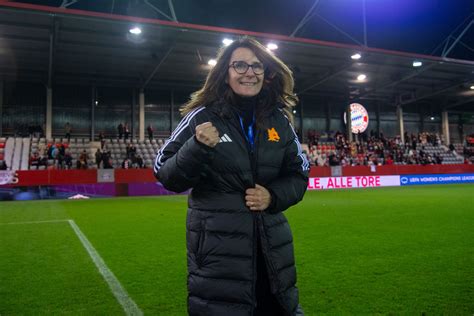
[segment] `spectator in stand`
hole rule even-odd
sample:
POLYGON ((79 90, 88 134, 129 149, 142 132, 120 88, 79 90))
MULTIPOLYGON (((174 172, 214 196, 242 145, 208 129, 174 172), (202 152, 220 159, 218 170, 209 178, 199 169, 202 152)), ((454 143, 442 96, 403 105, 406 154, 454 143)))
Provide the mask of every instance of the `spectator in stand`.
POLYGON ((64 146, 61 145, 63 144, 59 144, 57 148, 58 148, 58 151, 56 157, 57 161, 57 165, 58 169, 63 169, 64 158, 65 152, 64 146))
POLYGON ((71 123, 67 122, 64 127, 65 134, 65 138, 67 138, 69 144, 70 141, 71 133, 71 131, 72 129, 70 124, 71 123))
POLYGON ((128 140, 130 134, 130 130, 128 124, 129 123, 125 123, 123 130, 124 134, 124 140, 128 140))
POLYGON ((132 162, 135 162, 135 158, 137 151, 136 147, 133 144, 129 143, 126 149, 126 154, 127 158, 131 159, 132 162))
POLYGON ((124 132, 124 125, 120 122, 118 126, 117 127, 118 135, 118 139, 122 139, 124 132))
POLYGON ((59 155, 59 150, 58 148, 59 144, 54 144, 50 147, 52 148, 51 153, 51 157, 53 160, 53 167, 56 168, 57 168, 58 157, 59 155))
POLYGON ((8 167, 5 161, 4 160, 0 160, 0 170, 3 171, 8 170, 8 167))
POLYGON ((113 169, 112 160, 110 151, 106 150, 105 150, 103 151, 102 152, 102 160, 103 168, 106 169, 113 169))
POLYGON ((77 169, 87 169, 88 167, 87 157, 87 153, 86 150, 82 150, 84 151, 80 154, 78 161, 77 159, 77 169))
POLYGON ((53 150, 53 146, 52 144, 48 144, 47 151, 47 155, 48 159, 53 159, 53 154, 52 156, 53 150))
POLYGON ((142 157, 140 157, 142 156, 138 154, 136 157, 136 159, 135 164, 136 164, 138 168, 144 168, 144 162, 142 157))
POLYGON ((102 153, 100 148, 98 148, 95 154, 95 160, 97 167, 97 169, 100 169, 100 165, 102 161, 102 153))
POLYGON ((385 165, 393 165, 393 161, 392 156, 389 155, 384 161, 385 165))
POLYGON ((124 159, 122 163, 122 168, 124 169, 128 169, 132 168, 132 161, 127 157, 125 158, 124 159))
POLYGON ((69 150, 67 150, 65 151, 64 160, 65 168, 68 169, 72 169, 72 156, 69 150))
POLYGON ((98 135, 98 138, 101 143, 105 138, 105 135, 103 131, 100 131, 98 135))
POLYGON ((153 132, 154 132, 153 128, 151 124, 149 124, 147 128, 148 137, 151 142, 153 139, 153 132))
POLYGON ((325 154, 321 154, 317 159, 317 165, 320 166, 327 166, 328 164, 326 157, 326 155, 325 154))
POLYGON ((334 152, 331 152, 329 156, 329 165, 332 166, 338 166, 340 165, 340 161, 339 160, 334 152))
POLYGON ((39 155, 37 151, 34 151, 31 156, 29 161, 30 167, 31 170, 33 168, 31 167, 36 167, 37 170, 39 167, 39 155))
POLYGON ((449 146, 449 150, 453 153, 455 153, 455 148, 453 144, 450 144, 449 146))

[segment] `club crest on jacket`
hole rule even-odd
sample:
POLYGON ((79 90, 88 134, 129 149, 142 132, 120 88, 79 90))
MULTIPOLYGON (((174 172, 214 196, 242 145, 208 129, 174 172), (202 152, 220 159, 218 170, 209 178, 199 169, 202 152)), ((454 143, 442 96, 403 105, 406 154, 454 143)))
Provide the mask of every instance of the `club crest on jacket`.
POLYGON ((279 142, 280 138, 277 132, 274 127, 271 127, 273 128, 267 129, 268 135, 268 141, 279 142))

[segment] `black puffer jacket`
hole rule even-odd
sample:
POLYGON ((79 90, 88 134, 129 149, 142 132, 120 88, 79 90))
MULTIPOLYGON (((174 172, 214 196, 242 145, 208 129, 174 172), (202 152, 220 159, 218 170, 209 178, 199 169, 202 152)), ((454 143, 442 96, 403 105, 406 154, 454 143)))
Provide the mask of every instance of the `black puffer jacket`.
POLYGON ((283 112, 277 109, 264 120, 265 129, 257 130, 254 153, 250 152, 237 115, 230 106, 223 104, 197 108, 184 117, 168 141, 158 153, 155 163, 155 175, 167 189, 178 192, 193 188, 189 196, 187 220, 188 296, 188 311, 190 315, 252 315, 255 304, 256 259, 257 244, 255 235, 260 237, 272 291, 288 315, 297 315, 298 291, 296 287, 296 274, 291 229, 282 212, 302 199, 307 187, 308 163, 293 129, 283 112), (255 187, 256 182, 271 191, 273 201, 271 207, 263 212, 251 212, 245 203, 245 190, 255 187), (219 132, 221 140, 214 149, 198 142, 194 135, 196 126, 208 121, 212 122, 219 132))

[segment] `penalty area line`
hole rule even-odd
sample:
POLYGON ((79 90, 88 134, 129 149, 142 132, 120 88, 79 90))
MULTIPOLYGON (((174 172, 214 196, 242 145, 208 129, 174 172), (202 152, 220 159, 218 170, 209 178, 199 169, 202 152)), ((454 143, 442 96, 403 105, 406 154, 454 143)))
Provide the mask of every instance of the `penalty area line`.
POLYGON ((73 220, 68 220, 70 225, 80 240, 96 266, 109 286, 113 294, 122 307, 126 315, 137 315, 141 316, 143 313, 126 291, 110 269, 107 266, 99 254, 92 245, 73 220))

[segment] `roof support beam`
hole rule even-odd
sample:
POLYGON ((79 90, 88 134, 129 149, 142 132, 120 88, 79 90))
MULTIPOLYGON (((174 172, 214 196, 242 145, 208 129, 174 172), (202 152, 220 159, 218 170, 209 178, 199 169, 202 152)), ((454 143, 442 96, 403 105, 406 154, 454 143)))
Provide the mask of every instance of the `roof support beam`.
POLYGON ((377 87, 370 89, 363 93, 358 96, 359 98, 368 95, 375 93, 377 91, 383 90, 397 85, 398 84, 404 81, 408 80, 417 76, 436 66, 436 63, 433 63, 419 70, 414 71, 399 79, 400 80, 386 82, 386 83, 378 87, 377 87))
POLYGON ((51 31, 50 29, 49 44, 50 42, 49 49, 49 56, 48 77, 47 86, 49 89, 52 85, 52 79, 54 71, 54 57, 56 48, 57 36, 59 25, 57 21, 57 17, 53 14, 52 24, 51 31))
POLYGON ((469 103, 474 102, 474 97, 472 97, 466 100, 462 100, 457 102, 453 104, 448 105, 450 106, 445 106, 443 109, 445 110, 455 107, 465 104, 469 103))
POLYGON ((154 5, 149 2, 149 0, 144 0, 145 4, 146 4, 151 7, 157 12, 168 19, 168 20, 172 21, 176 21, 174 19, 159 9, 154 5))
POLYGON ((71 5, 76 3, 80 0, 63 0, 61 6, 59 7, 64 8, 66 8, 71 5))
POLYGON ((297 92, 297 94, 303 94, 303 93, 316 87, 333 78, 347 70, 347 69, 351 67, 352 63, 347 63, 340 67, 335 69, 331 69, 327 72, 317 81, 313 84, 297 92))
POLYGON ((473 18, 470 22, 464 29, 451 45, 447 50, 443 51, 442 56, 442 57, 446 57, 456 45, 464 35, 474 23, 474 19, 473 18))
POLYGON ((457 83, 441 89, 434 89, 433 92, 414 98, 410 100, 405 101, 400 104, 404 105, 407 105, 418 101, 424 99, 441 94, 454 88, 467 83, 470 81, 462 81, 464 82, 459 82, 457 83))
POLYGON ((172 17, 173 17, 173 21, 178 22, 174 8, 172 1, 173 0, 168 0, 168 3, 172 17))
POLYGON ((156 73, 169 55, 172 51, 174 47, 174 45, 172 45, 167 51, 161 59, 155 68, 152 72, 148 77, 140 88, 142 90, 144 90, 146 86, 155 75, 156 73))
POLYGON ((298 24, 294 30, 291 34, 290 37, 294 37, 299 30, 314 16, 314 11, 320 0, 315 0, 315 1, 310 9, 298 24))
POLYGON ((324 18, 320 15, 316 13, 313 14, 318 17, 323 21, 345 36, 349 39, 361 46, 367 46, 365 45, 350 35, 338 27, 334 24, 330 22, 324 18))

